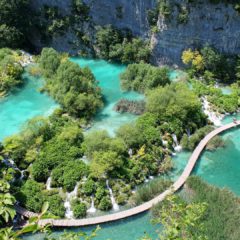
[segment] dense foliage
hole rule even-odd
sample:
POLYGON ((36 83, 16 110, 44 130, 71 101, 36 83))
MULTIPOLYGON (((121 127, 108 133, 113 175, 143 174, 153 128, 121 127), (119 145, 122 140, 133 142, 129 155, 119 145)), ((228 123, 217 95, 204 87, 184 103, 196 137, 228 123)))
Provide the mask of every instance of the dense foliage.
POLYGON ((114 28, 110 25, 103 27, 99 27, 96 34, 96 53, 98 57, 115 61, 119 61, 123 63, 127 63, 138 62, 143 61, 148 63, 150 55, 150 50, 149 43, 139 38, 134 38, 130 32, 122 32, 114 28))
POLYGON ((26 36, 29 30, 30 22, 31 22, 30 15, 31 11, 29 9, 29 1, 27 0, 1 0, 0 3, 0 10, 1 8, 0 15, 0 48, 7 47, 15 48, 17 47, 21 47, 25 42, 26 44, 26 36))
POLYGON ((166 67, 161 68, 152 66, 153 65, 142 63, 138 63, 140 64, 129 64, 125 72, 121 74, 120 79, 121 77, 121 85, 122 89, 127 91, 132 90, 137 91, 143 93, 147 91, 148 90, 153 89, 160 86, 165 86, 165 85, 170 83, 169 75, 169 71, 166 67))
POLYGON ((18 53, 14 51, 7 48, 4 48, 0 49, 0 97, 10 92, 14 87, 18 86, 23 83, 21 76, 23 72, 23 68, 20 64, 19 61, 21 57, 18 53))
POLYGON ((218 52, 218 51, 208 45, 199 50, 194 50, 190 49, 183 51, 182 58, 183 63, 189 66, 191 75, 202 76, 207 83, 214 82, 217 80, 224 83, 231 83, 235 79, 236 73, 235 64, 236 66, 236 58, 233 56, 227 56, 218 52))
POLYGON ((200 141, 210 132, 214 129, 214 127, 209 125, 202 127, 195 131, 196 132, 189 137, 187 134, 184 134, 181 140, 181 146, 185 149, 192 151, 193 151, 200 141))
MULTIPOLYGON (((187 183, 188 187, 195 193, 191 197, 191 201, 195 203, 199 203, 206 202, 208 206, 207 210, 204 215, 202 222, 205 227, 204 232, 209 239, 214 240, 224 239, 235 240, 239 239, 240 235, 239 226, 240 211, 239 202, 239 198, 234 195, 233 193, 226 189, 220 189, 216 187, 210 185, 204 182, 198 177, 191 177, 187 183)), ((196 234, 200 230, 196 229, 196 234)))
POLYGON ((101 92, 97 85, 96 81, 92 73, 89 68, 81 68, 75 63, 70 62, 65 56, 61 56, 54 50, 50 48, 46 48, 42 50, 41 56, 39 60, 39 64, 45 77, 46 84, 44 88, 52 97, 60 103, 64 110, 72 116, 77 117, 82 117, 88 119, 92 117, 102 105, 102 99, 101 92))
POLYGON ((147 99, 146 110, 158 117, 158 121, 162 122, 161 128, 168 132, 173 133, 175 132, 178 135, 187 132, 193 133, 197 129, 202 126, 206 125, 206 116, 203 114, 201 104, 197 97, 185 84, 181 83, 175 83, 164 87, 160 87, 151 91, 147 95, 147 99))
POLYGON ((207 85, 197 80, 191 80, 191 85, 194 92, 200 97, 207 97, 207 99, 210 103, 213 111, 221 113, 233 113, 237 111, 240 105, 240 100, 239 102, 240 96, 240 92, 238 84, 233 84, 231 88, 230 87, 231 93, 229 94, 223 94, 222 90, 219 88, 217 88, 212 85, 207 85))
POLYGON ((171 186, 171 181, 159 178, 160 179, 155 179, 139 187, 136 192, 133 196, 131 200, 132 201, 134 205, 139 205, 152 199, 158 195, 163 192, 171 186))
POLYGON ((207 206, 205 202, 201 202, 195 203, 196 202, 188 203, 184 201, 179 197, 173 195, 167 197, 164 201, 158 204, 153 208, 153 213, 155 218, 154 222, 163 224, 163 229, 159 235, 159 239, 164 240, 178 240, 182 239, 195 240, 199 239, 200 240, 208 240, 207 236, 204 231, 205 229, 205 223, 203 222, 203 218, 204 214, 207 214, 207 206))

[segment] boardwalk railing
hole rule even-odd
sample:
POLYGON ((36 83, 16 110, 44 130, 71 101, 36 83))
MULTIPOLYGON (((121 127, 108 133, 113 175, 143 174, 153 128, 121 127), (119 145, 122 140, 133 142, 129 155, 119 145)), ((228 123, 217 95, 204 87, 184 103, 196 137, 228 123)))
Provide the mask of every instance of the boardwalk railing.
MULTIPOLYGON (((207 144, 212 138, 220 133, 232 128, 240 125, 240 120, 220 127, 214 130, 207 135, 205 137, 198 145, 195 149, 190 158, 182 174, 171 187, 156 197, 149 201, 131 209, 115 213, 102 216, 95 217, 82 219, 48 219, 40 220, 39 223, 41 225, 51 224, 52 226, 61 227, 68 227, 81 226, 94 225, 118 220, 126 218, 146 211, 150 209, 154 205, 164 200, 166 196, 178 190, 183 186, 187 179, 190 175, 197 161, 203 150, 207 144)), ((16 209, 18 213, 28 218, 37 215, 18 206, 16 209)))

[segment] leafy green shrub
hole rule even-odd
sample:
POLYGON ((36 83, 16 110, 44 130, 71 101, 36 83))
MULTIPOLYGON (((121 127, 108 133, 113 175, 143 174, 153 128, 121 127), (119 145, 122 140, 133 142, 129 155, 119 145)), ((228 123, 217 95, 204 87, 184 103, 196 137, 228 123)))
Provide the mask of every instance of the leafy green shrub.
POLYGON ((65 214, 65 209, 64 204, 62 199, 59 195, 58 193, 53 194, 49 193, 51 194, 45 194, 44 201, 49 203, 49 207, 48 211, 52 214, 59 217, 63 218, 65 214))
POLYGON ((52 185, 58 187, 63 187, 69 192, 73 190, 77 182, 81 180, 83 177, 87 175, 88 171, 88 169, 86 165, 81 161, 76 160, 74 161, 66 161, 55 168, 52 172, 52 185))
MULTIPOLYGON (((187 182, 187 186, 192 190, 189 192, 193 193, 191 196, 191 201, 195 203, 200 203, 205 202, 208 207, 203 219, 201 223, 205 226, 204 232, 209 239, 214 240, 225 239, 234 240, 239 239, 240 235, 239 223, 240 213, 239 202, 239 198, 227 189, 226 188, 222 189, 212 186, 204 182, 200 178, 196 176, 191 176, 187 182)), ((198 231, 198 229, 195 230, 198 231)))
POLYGON ((44 88, 54 99, 60 103, 64 110, 72 116, 77 117, 82 117, 88 119, 90 119, 98 110, 103 105, 102 100, 101 92, 93 75, 89 68, 81 68, 75 63, 71 62, 63 57, 62 56, 63 61, 59 64, 60 55, 55 51, 51 49, 43 49, 39 62, 42 70, 45 74, 46 78, 46 83, 44 88), (48 62, 52 60, 50 59, 55 59, 52 64, 48 62))
POLYGON ((215 137, 211 139, 208 143, 206 147, 206 149, 211 151, 215 150, 220 147, 224 147, 225 144, 223 140, 220 136, 215 136, 215 137))
POLYGON ((190 150, 194 150, 198 143, 210 132, 214 129, 213 126, 208 125, 206 126, 201 128, 197 130, 196 131, 194 134, 189 137, 185 134, 184 134, 182 139, 181 142, 181 146, 185 149, 190 150))
POLYGON ((125 90, 127 91, 132 90, 144 93, 145 92, 150 89, 157 88, 155 87, 161 86, 165 86, 166 84, 170 84, 169 74, 169 70, 167 68, 163 67, 164 68, 155 67, 149 64, 140 63, 138 64, 129 64, 125 72, 121 74, 120 79, 121 77, 121 87, 125 90))
POLYGON ((82 218, 86 217, 87 213, 87 208, 86 204, 78 200, 75 200, 71 202, 72 207, 74 216, 76 218, 82 218))
POLYGON ((127 63, 144 61, 147 62, 149 61, 150 53, 149 43, 144 41, 139 38, 133 38, 129 32, 120 32, 119 30, 115 29, 110 25, 103 27, 99 27, 96 36, 96 43, 97 53, 98 57, 115 61, 119 61, 123 63, 127 63))
POLYGON ((4 95, 9 93, 11 91, 16 87, 22 84, 23 84, 23 79, 21 76, 23 72, 23 68, 20 64, 18 58, 20 58, 17 53, 9 49, 5 48, 1 49, 0 50, 0 97, 4 95))
POLYGON ((112 208, 112 204, 109 196, 104 196, 100 201, 100 202, 98 206, 99 209, 103 211, 106 211, 111 209, 112 208))
POLYGON ((138 188, 135 194, 133 195, 132 200, 134 204, 135 205, 139 205, 152 199, 158 195, 159 194, 168 189, 171 185, 171 181, 163 179, 155 179, 146 184, 145 184, 138 188))
POLYGON ((26 181, 26 182, 21 188, 19 193, 17 193, 17 199, 20 200, 21 204, 28 209, 37 213, 40 212, 44 202, 44 197, 42 193, 43 188, 44 190, 44 185, 36 182, 36 181, 30 179, 26 181))

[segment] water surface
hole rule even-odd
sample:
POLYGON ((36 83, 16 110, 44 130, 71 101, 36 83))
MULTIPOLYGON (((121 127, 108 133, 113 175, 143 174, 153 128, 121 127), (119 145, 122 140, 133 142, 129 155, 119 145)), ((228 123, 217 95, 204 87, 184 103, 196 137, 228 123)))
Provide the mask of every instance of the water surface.
POLYGON ((4 98, 0 99, 0 141, 6 137, 16 133, 20 130, 21 126, 28 120, 36 116, 47 116, 58 106, 52 98, 45 94, 40 93, 38 90, 43 84, 43 80, 32 76, 25 72, 23 75, 24 83, 25 83, 23 87, 16 89, 13 93, 8 96, 4 98))

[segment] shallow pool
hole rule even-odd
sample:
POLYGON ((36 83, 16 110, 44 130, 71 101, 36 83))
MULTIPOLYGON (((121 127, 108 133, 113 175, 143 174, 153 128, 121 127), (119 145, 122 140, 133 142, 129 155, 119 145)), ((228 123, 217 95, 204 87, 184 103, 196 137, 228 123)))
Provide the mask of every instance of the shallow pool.
POLYGON ((16 89, 13 93, 8 96, 4 98, 0 99, 0 141, 6 137, 18 132, 23 124, 28 120, 36 116, 44 116, 48 115, 58 106, 54 100, 45 94, 40 93, 38 90, 43 84, 43 80, 32 76, 25 72, 23 75, 24 83, 24 87, 16 89))

